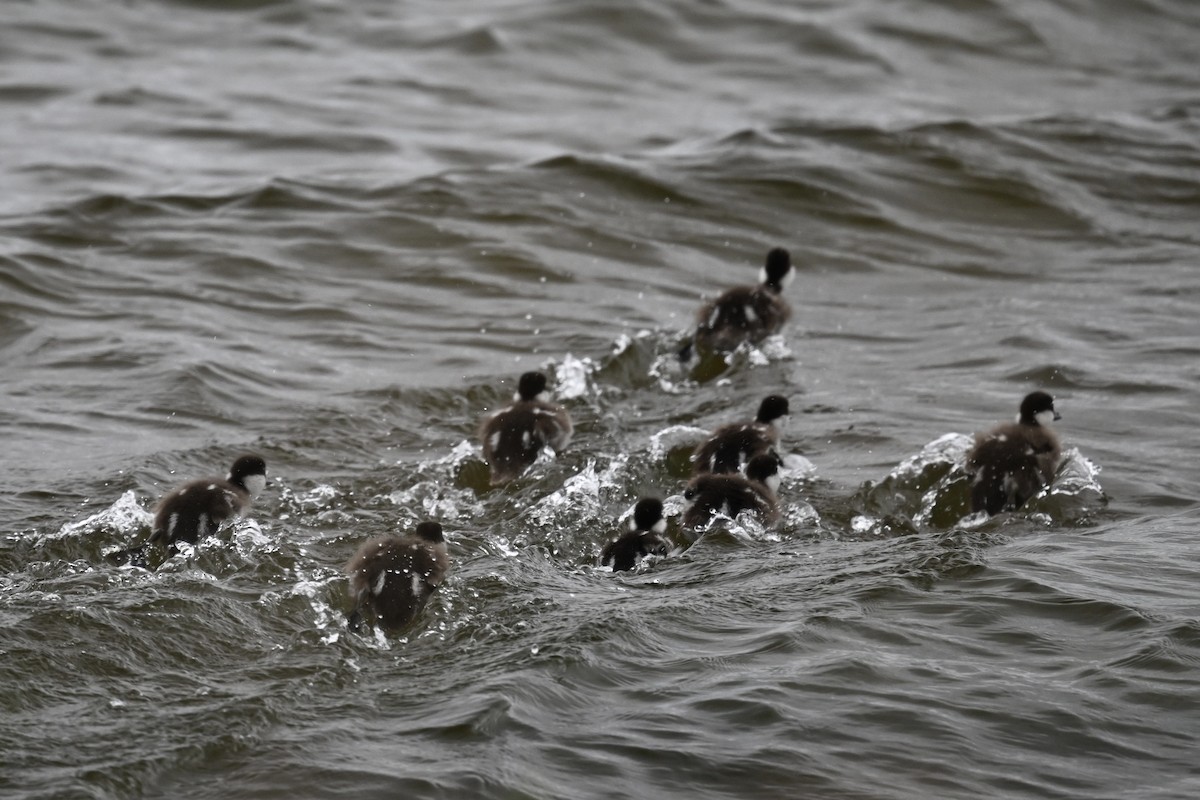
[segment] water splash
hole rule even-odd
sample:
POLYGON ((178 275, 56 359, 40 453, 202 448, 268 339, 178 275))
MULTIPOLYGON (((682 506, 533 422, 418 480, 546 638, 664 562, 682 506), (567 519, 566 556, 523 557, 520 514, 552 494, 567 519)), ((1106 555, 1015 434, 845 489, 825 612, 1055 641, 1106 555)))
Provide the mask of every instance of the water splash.
POLYGON ((78 535, 104 532, 109 533, 131 534, 150 526, 153 521, 153 514, 141 507, 133 490, 127 490, 109 507, 78 522, 65 524, 55 534, 51 534, 46 538, 66 538, 78 535))
MULTIPOLYGON (((966 458, 974 443, 972 435, 948 433, 927 444, 916 454, 904 460, 877 484, 866 484, 859 494, 862 510, 851 522, 850 531, 857 535, 881 536, 957 527, 971 529, 983 525, 990 519, 988 515, 972 513, 970 509, 970 478, 965 469, 966 458)), ((1065 451, 1055 480, 1021 510, 1021 514, 1028 519, 1046 524, 1073 524, 1087 517, 1105 498, 1098 480, 1099 468, 1081 455, 1075 447, 1065 451)))
POLYGON ((592 379, 598 368, 596 362, 587 357, 579 358, 568 352, 560 363, 548 362, 546 367, 554 369, 556 386, 555 395, 562 400, 576 399, 588 396, 596 397, 600 394, 592 379))

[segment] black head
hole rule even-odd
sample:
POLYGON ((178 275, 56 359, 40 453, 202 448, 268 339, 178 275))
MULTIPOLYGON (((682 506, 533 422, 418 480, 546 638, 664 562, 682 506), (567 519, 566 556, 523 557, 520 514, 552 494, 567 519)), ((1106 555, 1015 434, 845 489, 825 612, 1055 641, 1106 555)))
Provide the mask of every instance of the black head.
POLYGON ((663 506, 661 501, 655 498, 642 498, 635 506, 633 518, 634 530, 643 531, 651 531, 663 518, 663 506))
POLYGON ((264 459, 256 455, 246 454, 236 459, 231 468, 229 478, 231 482, 238 484, 244 484, 245 478, 253 476, 266 476, 267 470, 264 459))
POLYGON ((426 521, 418 524, 415 529, 414 534, 421 539, 434 544, 444 542, 443 529, 439 523, 431 521, 426 521))
POLYGON ((534 399, 540 394, 546 390, 547 382, 547 378, 542 372, 532 371, 521 375, 518 385, 518 395, 522 401, 529 401, 534 399))
POLYGON ((785 248, 774 248, 768 252, 765 263, 763 284, 778 292, 783 289, 792 270, 792 264, 790 254, 785 248))
POLYGON ((756 419, 758 423, 768 424, 780 418, 789 414, 789 403, 787 398, 779 395, 770 395, 761 402, 756 419))
POLYGON ((1053 397, 1044 391, 1036 391, 1027 395, 1021 403, 1019 420, 1020 424, 1033 425, 1044 424, 1061 419, 1061 415, 1055 410, 1053 397))
POLYGON ((756 456, 747 463, 745 470, 746 477, 751 480, 766 484, 771 477, 778 475, 781 464, 780 458, 775 453, 765 453, 756 456))

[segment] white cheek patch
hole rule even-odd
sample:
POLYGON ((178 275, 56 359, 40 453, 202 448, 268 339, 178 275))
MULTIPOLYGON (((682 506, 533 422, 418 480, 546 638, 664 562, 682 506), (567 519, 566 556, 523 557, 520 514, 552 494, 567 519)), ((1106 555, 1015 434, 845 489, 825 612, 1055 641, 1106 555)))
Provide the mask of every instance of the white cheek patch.
POLYGON ((765 266, 760 269, 758 279, 760 284, 766 283, 769 277, 765 266))
POLYGON ((1054 410, 1045 410, 1035 415, 1035 418, 1040 425, 1048 427, 1055 421, 1056 416, 1054 410))
POLYGON ((766 478, 764 484, 773 492, 777 492, 781 482, 780 476, 776 473, 766 478))
POLYGON ((795 277, 796 272, 794 268, 788 268, 788 270, 780 281, 781 288, 787 288, 787 286, 791 284, 795 277))
POLYGON ((667 523, 665 519, 661 519, 653 525, 651 529, 656 534, 661 534, 665 533, 667 527, 667 523))
POLYGON ((264 491, 267 481, 266 475, 252 475, 246 477, 243 482, 252 499, 257 497, 264 491))

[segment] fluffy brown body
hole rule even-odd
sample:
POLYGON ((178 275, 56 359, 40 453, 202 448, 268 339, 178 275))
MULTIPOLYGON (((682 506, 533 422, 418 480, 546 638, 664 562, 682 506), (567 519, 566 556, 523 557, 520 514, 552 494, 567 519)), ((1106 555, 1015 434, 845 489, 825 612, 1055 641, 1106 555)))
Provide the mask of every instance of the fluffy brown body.
POLYGON ((249 508, 252 499, 247 489, 222 478, 214 478, 194 480, 171 491, 160 502, 155 512, 149 544, 160 542, 173 549, 176 542, 196 543, 200 539, 215 534, 222 523, 240 516, 249 508))
POLYGON ((695 474, 700 474, 708 472, 722 474, 739 472, 742 466, 755 456, 774 451, 779 444, 779 432, 774 426, 760 423, 746 423, 725 425, 717 428, 707 440, 698 446, 692 457, 695 474))
POLYGON ((449 567, 447 548, 438 526, 435 540, 416 534, 400 537, 379 537, 364 543, 346 566, 353 608, 348 615, 349 627, 356 630, 364 618, 391 632, 399 631, 409 626, 444 579, 449 567))
POLYGON ((734 474, 703 474, 692 479, 685 490, 684 497, 693 502, 684 513, 682 522, 686 528, 704 527, 716 514, 724 514, 732 519, 744 511, 750 511, 757 515, 764 526, 774 525, 780 518, 779 503, 775 492, 764 483, 734 474))
POLYGON ((665 537, 654 531, 635 530, 627 532, 610 540, 601 553, 601 566, 610 566, 614 572, 632 570, 643 557, 650 555, 667 556, 671 546, 665 537))
POLYGON ((635 508, 633 517, 630 521, 629 530, 622 535, 614 536, 602 550, 600 562, 602 566, 610 566, 614 572, 633 569, 642 558, 648 555, 666 556, 671 548, 669 540, 665 537, 666 523, 663 517, 663 504, 658 498, 649 497, 640 499, 635 508))
POLYGON ((781 330, 792 314, 790 306, 773 288, 765 285, 732 288, 701 308, 697 315, 696 344, 702 351, 717 352, 730 352, 745 342, 756 343, 781 330))
POLYGON ((105 555, 108 560, 116 564, 131 563, 137 566, 146 566, 147 549, 158 544, 165 545, 168 554, 175 553, 178 541, 194 544, 203 538, 214 535, 223 524, 244 514, 249 508, 257 491, 265 486, 266 466, 262 458, 254 455, 243 455, 236 460, 228 477, 213 477, 194 480, 177 487, 164 496, 155 509, 150 537, 142 544, 105 555))
POLYGON ((985 511, 991 515, 1019 508, 1052 480, 1061 459, 1061 445, 1054 431, 1042 425, 1022 423, 1010 423, 976 436, 976 443, 967 458, 967 469, 973 476, 971 497, 973 512, 985 511))
POLYGON ((484 458, 491 468, 491 481, 494 485, 506 483, 518 477, 535 462, 542 449, 548 446, 557 454, 566 448, 574 431, 568 414, 562 407, 538 400, 521 400, 481 422, 479 433, 484 458))

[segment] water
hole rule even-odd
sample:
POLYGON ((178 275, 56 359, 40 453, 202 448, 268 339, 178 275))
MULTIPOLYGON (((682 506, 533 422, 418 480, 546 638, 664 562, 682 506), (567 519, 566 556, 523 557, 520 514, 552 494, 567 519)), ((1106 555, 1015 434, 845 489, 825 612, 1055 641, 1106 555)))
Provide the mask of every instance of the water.
POLYGON ((451 797, 1192 798, 1199 793, 1200 604, 1196 600, 1197 469, 1200 161, 1200 10, 1188 0, 1013 2, 326 3, 311 1, 128 3, 9 2, 0 34, 0 335, 4 489, 0 493, 0 793, 7 797, 451 797), (677 514, 688 443, 778 391, 793 400, 783 524, 771 531, 743 521, 709 533, 679 556, 619 577, 593 566, 605 538, 641 494, 658 493, 677 514), (966 518, 955 464, 970 433, 1010 417, 1033 386, 1056 394, 1068 460, 1051 494, 993 521, 966 518), (447 526, 454 572, 405 639, 347 634, 342 566, 360 542, 430 516, 447 526), (274 483, 247 520, 150 572, 106 566, 102 553, 145 535, 148 512, 162 492, 188 477, 222 472, 243 449, 266 456, 274 483), (790 248, 800 272, 789 293, 796 317, 782 338, 689 375, 669 358, 703 295, 752 278, 770 246, 790 248), (474 437, 478 418, 510 397, 519 372, 546 368, 579 428, 571 450, 502 491, 486 490, 474 437))

